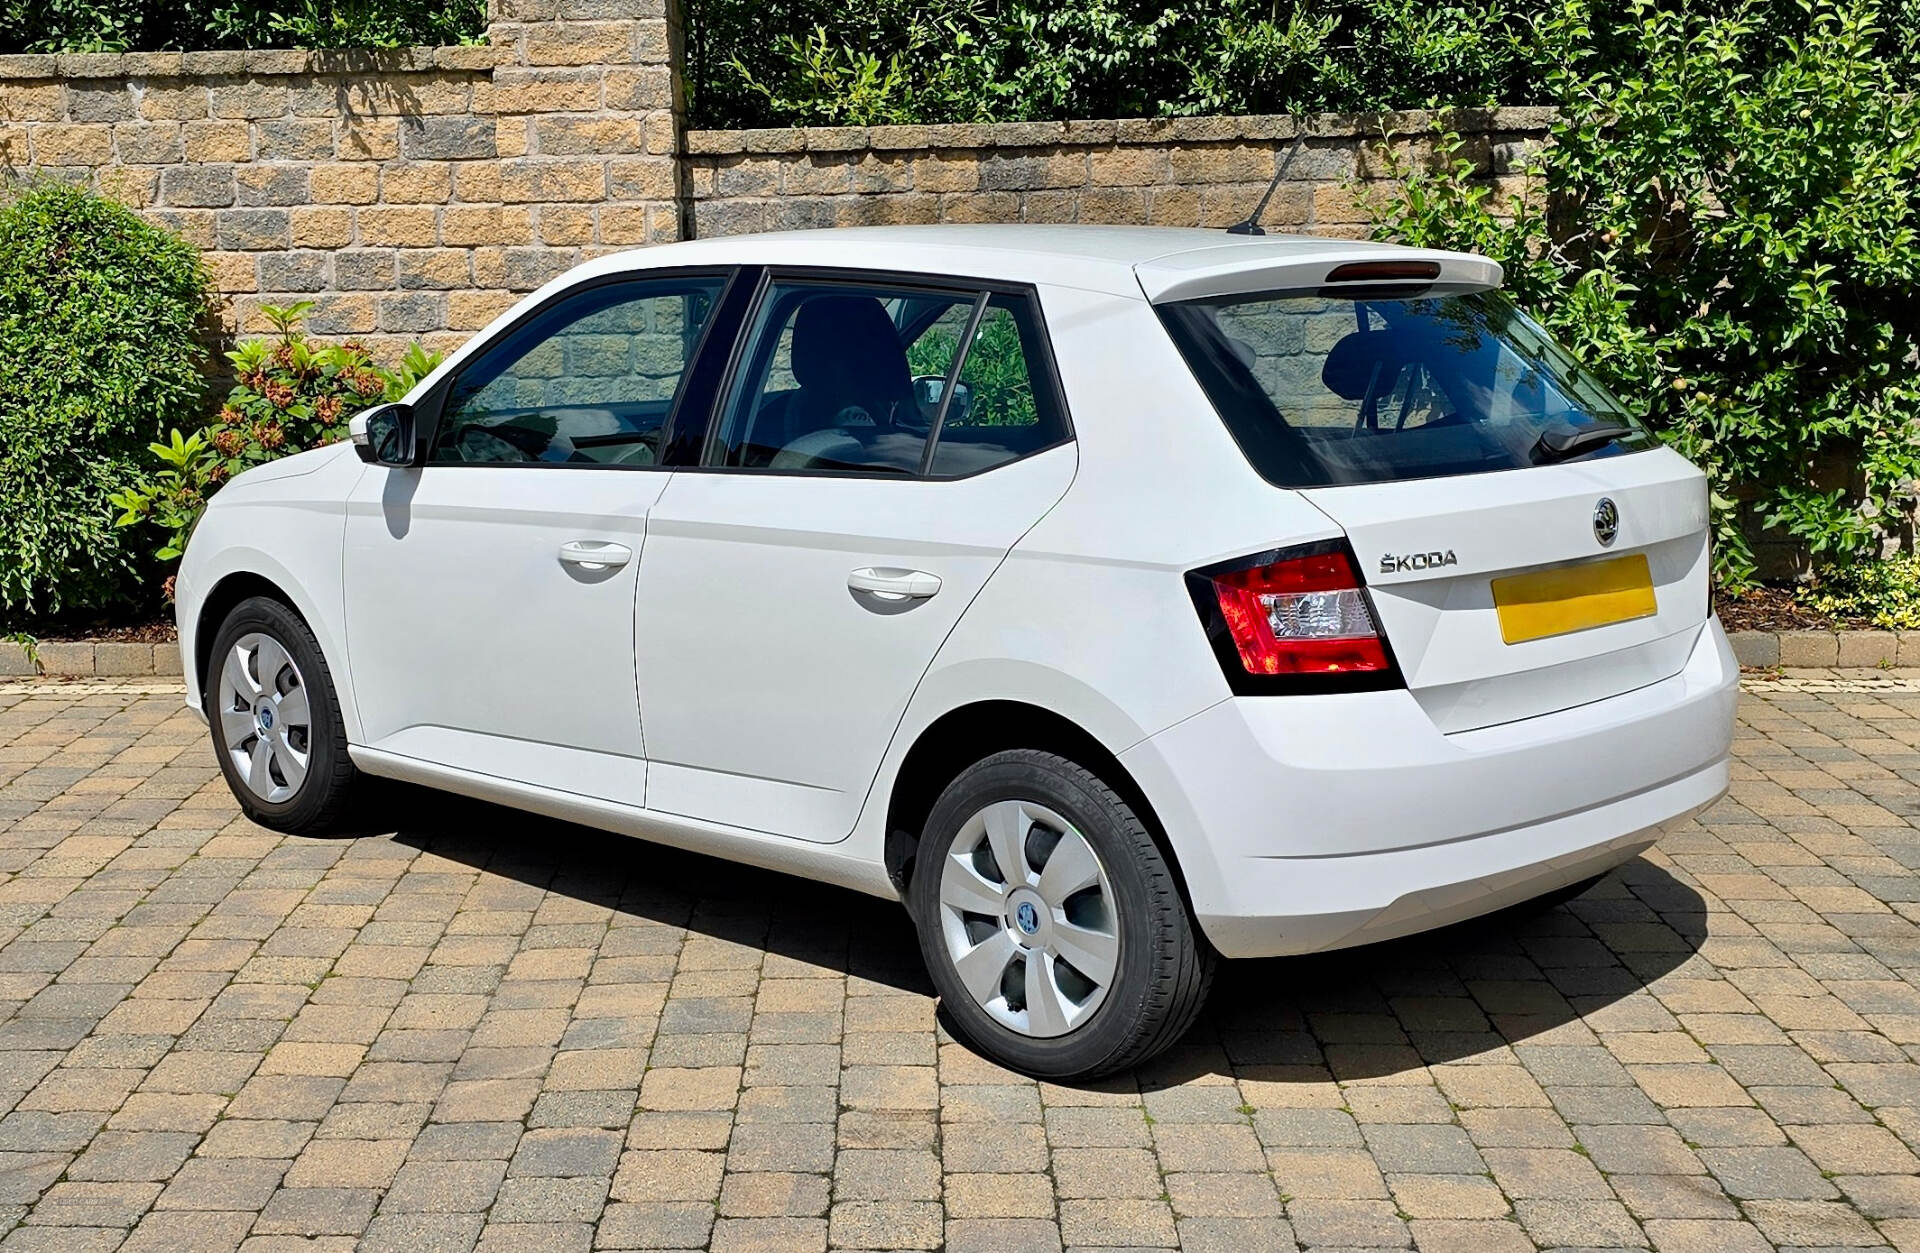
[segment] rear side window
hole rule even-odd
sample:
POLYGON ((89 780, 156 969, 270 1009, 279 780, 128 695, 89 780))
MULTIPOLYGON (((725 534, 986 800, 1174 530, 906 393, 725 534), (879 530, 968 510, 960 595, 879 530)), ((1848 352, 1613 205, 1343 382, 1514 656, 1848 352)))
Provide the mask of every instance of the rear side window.
POLYGON ((1162 320, 1204 390, 1257 471, 1276 486, 1305 487, 1424 478, 1520 468, 1564 458, 1541 447, 1544 434, 1565 445, 1565 435, 1607 425, 1627 428, 1612 440, 1591 444, 1579 457, 1619 455, 1652 447, 1655 441, 1585 369, 1498 293, 1406 294, 1376 288, 1362 293, 1274 293, 1180 302, 1158 307, 1162 320))
POLYGON ((890 476, 966 477, 1052 446, 1066 439, 1064 418, 1050 388, 1042 386, 1045 347, 1030 300, 1018 295, 876 283, 788 279, 769 283, 754 318, 706 463, 736 469, 890 476))
POLYGON ((898 476, 918 474, 936 413, 926 394, 944 383, 954 359, 959 339, 941 328, 964 325, 975 302, 974 293, 931 293, 857 285, 778 281, 765 294, 713 454, 715 465, 782 471, 821 470, 898 476))

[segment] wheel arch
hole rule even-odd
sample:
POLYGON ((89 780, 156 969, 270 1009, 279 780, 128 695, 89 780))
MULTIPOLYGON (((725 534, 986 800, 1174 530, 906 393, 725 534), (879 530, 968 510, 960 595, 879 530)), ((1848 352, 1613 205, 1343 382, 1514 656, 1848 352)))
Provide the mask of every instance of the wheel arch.
POLYGON ((904 899, 913 871, 921 830, 941 792, 963 769, 994 753, 1015 749, 1030 749, 1055 753, 1091 771, 1133 808, 1166 858, 1188 910, 1193 909, 1180 859, 1149 797, 1111 747, 1075 721, 1051 709, 1017 699, 981 699, 946 710, 918 733, 893 776, 887 804, 883 858, 887 876, 904 899))
POLYGON ((308 615, 302 612, 292 596, 270 579, 254 571, 240 570, 222 577, 209 591, 202 601, 195 618, 193 667, 197 690, 205 694, 214 638, 226 617, 243 601, 257 596, 279 602, 311 625, 308 615))
MULTIPOLYGON (((300 583, 264 554, 251 554, 259 560, 245 560, 249 554, 231 553, 225 569, 213 575, 207 590, 189 609, 192 625, 191 656, 182 656, 191 682, 191 690, 204 708, 215 637, 222 623, 233 608, 250 597, 260 596, 281 603, 312 631, 332 681, 338 706, 351 740, 356 740, 359 724, 345 661, 343 644, 300 583)), ((188 625, 183 613, 182 629, 188 625)))

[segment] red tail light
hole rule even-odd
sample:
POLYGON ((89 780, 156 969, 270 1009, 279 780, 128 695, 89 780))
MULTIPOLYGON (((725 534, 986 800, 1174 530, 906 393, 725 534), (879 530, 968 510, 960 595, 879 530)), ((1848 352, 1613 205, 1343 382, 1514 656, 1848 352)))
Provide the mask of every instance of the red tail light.
POLYGON ((1349 551, 1344 543, 1315 545, 1265 554, 1252 560, 1193 572, 1190 587, 1231 680, 1237 668, 1250 684, 1235 684, 1242 690, 1333 690, 1339 688, 1396 686, 1398 674, 1349 551))

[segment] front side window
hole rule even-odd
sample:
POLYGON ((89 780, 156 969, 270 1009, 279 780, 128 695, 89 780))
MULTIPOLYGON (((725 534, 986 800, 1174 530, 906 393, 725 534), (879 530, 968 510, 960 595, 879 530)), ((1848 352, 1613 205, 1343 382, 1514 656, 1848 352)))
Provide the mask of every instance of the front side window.
POLYGON ((1060 443, 1065 426, 1050 392, 1036 387, 1029 358, 1043 348, 1028 299, 1008 295, 804 281, 770 283, 760 305, 709 455, 709 464, 736 468, 958 478, 1060 443))
POLYGON ((1497 292, 1407 294, 1372 292, 1269 293, 1188 301, 1159 307, 1160 316, 1196 377, 1256 470, 1279 487, 1305 487, 1411 479, 1522 468, 1558 458, 1541 437, 1607 426, 1626 428, 1617 438, 1581 445, 1585 456, 1610 456, 1654 447, 1654 439, 1590 373, 1497 292))
POLYGON ((720 275, 629 279, 595 286, 567 296, 520 325, 461 371, 447 397, 429 459, 437 463, 563 463, 644 466, 658 463, 661 436, 683 377, 726 282, 720 275))

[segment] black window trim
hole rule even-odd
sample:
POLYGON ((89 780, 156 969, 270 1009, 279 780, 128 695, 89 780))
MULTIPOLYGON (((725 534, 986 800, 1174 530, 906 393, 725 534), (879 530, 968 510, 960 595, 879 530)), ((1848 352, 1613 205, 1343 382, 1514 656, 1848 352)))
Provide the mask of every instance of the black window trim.
MULTIPOLYGON (((667 449, 679 423, 689 381, 704 353, 721 349, 713 340, 731 293, 747 266, 709 265, 644 268, 614 271, 566 286, 514 318, 414 404, 416 469, 455 467, 483 469, 601 470, 631 472, 667 472, 687 468, 664 463, 634 464, 581 461, 436 461, 429 458, 438 434, 447 398, 462 376, 523 327, 576 295, 608 286, 666 279, 723 278, 713 309, 683 367, 673 398, 661 425, 660 448, 667 449)), ((736 327, 734 340, 741 335, 736 327)))
MULTIPOLYGON (((760 268, 753 295, 736 330, 730 355, 712 399, 699 464, 669 467, 677 472, 813 478, 841 478, 900 483, 943 483, 964 481, 1043 454, 1077 441, 1050 333, 1036 285, 960 275, 838 267, 771 264, 760 268), (815 469, 711 465, 723 416, 757 320, 772 284, 784 282, 879 287, 892 291, 919 290, 938 295, 1004 295, 1026 302, 1043 358, 1027 365, 1047 375, 1044 383, 1060 417, 1060 438, 1018 457, 962 475, 936 476, 920 472, 894 475, 861 470, 815 469)), ((968 344, 963 344, 955 363, 962 366, 968 344)), ((922 468, 931 460, 923 453, 922 468)), ((929 450, 938 451, 930 437, 929 450)), ((1036 378, 1036 390, 1044 384, 1036 378)))
POLYGON ((931 423, 915 476, 922 479, 931 478, 933 463, 937 455, 940 440, 961 373, 969 357, 991 299, 990 292, 979 290, 976 295, 952 362, 943 381, 943 387, 937 411, 931 423))

